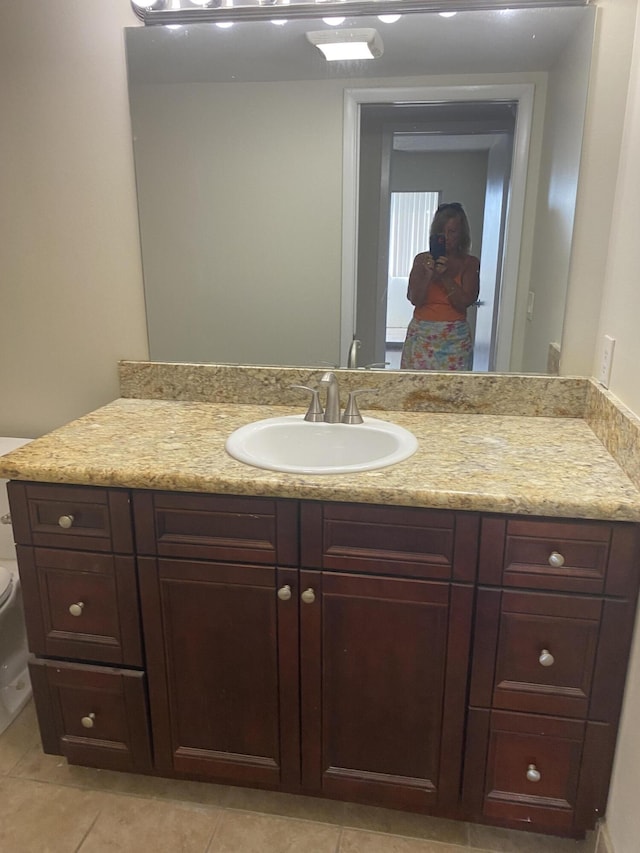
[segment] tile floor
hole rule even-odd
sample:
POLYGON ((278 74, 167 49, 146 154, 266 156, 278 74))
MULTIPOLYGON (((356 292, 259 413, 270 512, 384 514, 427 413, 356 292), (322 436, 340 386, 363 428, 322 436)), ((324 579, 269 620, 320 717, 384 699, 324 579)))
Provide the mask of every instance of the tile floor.
POLYGON ((175 781, 69 766, 63 758, 42 754, 33 706, 30 702, 16 721, 0 737, 0 853, 147 853, 342 853, 587 853, 594 853, 595 833, 582 842, 503 830, 368 807, 203 783, 175 781))

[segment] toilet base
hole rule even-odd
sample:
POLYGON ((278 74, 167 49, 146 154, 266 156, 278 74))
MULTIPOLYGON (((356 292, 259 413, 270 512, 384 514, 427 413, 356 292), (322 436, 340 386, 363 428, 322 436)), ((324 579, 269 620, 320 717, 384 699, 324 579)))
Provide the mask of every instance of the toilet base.
POLYGON ((2 559, 2 565, 13 575, 14 585, 12 593, 2 606, 0 613, 0 733, 5 730, 20 712, 29 699, 32 693, 28 667, 28 649, 22 602, 22 597, 16 561, 2 559))
POLYGON ((0 688, 0 734, 10 725, 27 703, 31 696, 31 686, 28 669, 26 666, 12 681, 0 688))

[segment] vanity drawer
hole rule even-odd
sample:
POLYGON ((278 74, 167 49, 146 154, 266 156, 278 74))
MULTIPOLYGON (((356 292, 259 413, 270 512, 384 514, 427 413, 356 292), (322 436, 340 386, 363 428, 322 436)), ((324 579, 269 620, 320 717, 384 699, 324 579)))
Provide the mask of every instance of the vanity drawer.
POLYGON ((586 521, 573 521, 492 517, 483 519, 481 535, 479 577, 480 583, 563 591, 631 595, 636 592, 638 580, 638 526, 633 524, 586 521))
POLYGON ((28 662, 44 751, 48 753, 64 755, 70 763, 107 769, 145 772, 152 768, 145 678, 144 673, 62 662, 45 661, 33 658, 28 662))
POLYGON ((135 666, 143 665, 139 621, 139 607, 135 561, 131 556, 17 546, 30 650, 36 654, 135 666))
POLYGON ((584 718, 588 715, 597 657, 599 635, 604 606, 602 599, 595 598, 481 588, 478 592, 475 649, 470 700, 472 705, 584 718))
POLYGON ((100 488, 85 486, 45 485, 12 481, 8 486, 10 505, 15 539, 19 544, 46 547, 125 553, 133 553, 133 542, 129 492, 125 490, 100 488))
POLYGON ((298 558, 298 511, 296 502, 266 498, 141 491, 135 491, 133 495, 134 515, 138 554, 261 564, 296 565, 298 558))
POLYGON ((475 514, 416 508, 333 503, 303 502, 301 510, 301 541, 302 565, 306 568, 439 579, 454 579, 471 581, 475 578, 479 519, 475 514))
POLYGON ((511 713, 499 711, 485 712, 471 709, 469 717, 470 740, 468 754, 468 772, 465 782, 467 802, 475 802, 476 815, 493 820, 504 820, 516 823, 533 823, 540 827, 567 832, 571 830, 579 803, 581 766, 587 723, 545 716, 511 713), (486 755, 486 765, 473 765, 474 754, 486 755))

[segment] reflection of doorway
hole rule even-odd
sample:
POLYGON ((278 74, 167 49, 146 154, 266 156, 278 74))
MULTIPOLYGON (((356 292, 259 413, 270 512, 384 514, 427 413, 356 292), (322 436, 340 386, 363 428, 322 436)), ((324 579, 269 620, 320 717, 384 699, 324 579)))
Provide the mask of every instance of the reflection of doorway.
MULTIPOLYGON (((390 260, 387 249, 391 220, 391 200, 395 193, 437 191, 443 201, 458 201, 463 204, 471 225, 474 253, 481 257, 481 292, 478 307, 468 310, 470 325, 478 332, 474 349, 474 371, 495 370, 497 320, 496 309, 501 287, 500 263, 511 163, 515 105, 511 102, 461 103, 427 105, 362 105, 360 128, 360 187, 371 187, 361 197, 358 219, 358 245, 366 250, 358 252, 356 337, 362 341, 361 362, 395 361, 392 355, 386 356, 383 329, 386 325, 384 316, 372 318, 372 310, 384 312, 387 301, 388 277, 385 272, 390 260), (380 242, 376 271, 366 249, 377 238, 380 242)), ((423 252, 427 244, 425 239, 415 250, 423 252)), ((430 215, 424 226, 428 234, 430 215)))
POLYGON ((345 102, 345 176, 342 349, 344 358, 354 334, 361 342, 358 365, 387 361, 385 342, 390 192, 398 190, 439 189, 443 200, 462 201, 471 221, 475 254, 481 254, 481 294, 477 320, 476 370, 508 370, 516 295, 533 88, 528 85, 487 86, 397 90, 351 90, 345 102), (403 161, 421 162, 418 171, 428 185, 407 183, 406 171, 394 164, 403 161), (474 159, 479 177, 473 177, 467 168, 474 159), (366 175, 374 167, 380 178, 373 182, 366 175), (425 164, 430 157, 434 164, 430 174, 425 164), (458 158, 458 164, 446 167, 445 162, 458 158), (355 188, 356 204, 347 200, 355 188))

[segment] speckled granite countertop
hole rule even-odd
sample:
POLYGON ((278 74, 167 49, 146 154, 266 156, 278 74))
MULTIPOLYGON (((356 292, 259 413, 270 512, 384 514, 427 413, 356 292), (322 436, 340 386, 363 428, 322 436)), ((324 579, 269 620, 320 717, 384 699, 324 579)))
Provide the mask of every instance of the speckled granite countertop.
POLYGON ((337 475, 293 475, 258 469, 233 460, 223 448, 228 435, 239 426, 269 416, 300 413, 301 408, 121 398, 1 458, 0 477, 49 482, 312 499, 616 520, 640 521, 640 493, 583 419, 576 418, 375 411, 375 417, 392 421, 412 431, 420 441, 417 452, 407 461, 376 471, 337 475))

